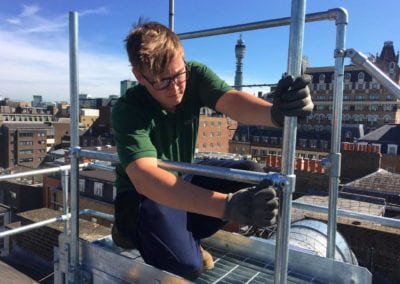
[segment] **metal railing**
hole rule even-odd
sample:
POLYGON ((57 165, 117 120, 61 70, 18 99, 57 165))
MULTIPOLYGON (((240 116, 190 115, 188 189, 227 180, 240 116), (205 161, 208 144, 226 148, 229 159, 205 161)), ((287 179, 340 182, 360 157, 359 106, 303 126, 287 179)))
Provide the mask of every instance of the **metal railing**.
MULTIPOLYGON (((337 203, 340 169, 340 138, 343 92, 344 59, 347 55, 356 63, 365 68, 370 72, 390 90, 400 97, 400 89, 391 80, 359 53, 354 50, 345 50, 345 34, 348 18, 347 11, 341 8, 305 15, 305 1, 292 1, 291 17, 185 33, 178 35, 182 40, 244 31, 290 25, 288 74, 299 75, 302 55, 303 31, 305 22, 328 20, 335 20, 336 28, 334 96, 332 127, 332 145, 331 152, 324 164, 329 166, 329 187, 330 195, 328 208, 296 202, 292 202, 292 195, 295 189, 294 161, 295 141, 297 122, 296 118, 285 118, 285 122, 283 150, 284 156, 282 170, 283 174, 273 173, 257 173, 240 170, 174 162, 158 161, 159 166, 165 169, 177 171, 252 183, 256 184, 262 180, 267 179, 283 193, 279 214, 278 238, 276 246, 275 283, 286 283, 288 260, 288 240, 290 225, 291 206, 306 210, 328 214, 328 236, 327 257, 334 258, 336 223, 337 216, 343 216, 394 227, 400 228, 400 220, 374 216, 343 210, 337 210, 337 203)), ((86 157, 109 161, 118 162, 118 157, 114 154, 103 153, 95 151, 82 150, 78 144, 78 79, 78 16, 76 12, 70 12, 70 79, 71 91, 70 95, 71 107, 71 165, 16 174, 0 176, 0 180, 11 179, 19 177, 61 171, 64 175, 63 185, 64 207, 64 214, 60 216, 15 229, 0 233, 0 238, 23 232, 47 225, 53 222, 66 222, 65 231, 69 233, 70 256, 66 278, 69 283, 79 283, 79 249, 78 245, 79 233, 79 215, 93 215, 113 221, 111 215, 91 210, 79 211, 79 200, 78 179, 80 167, 100 168, 106 170, 114 169, 93 163, 79 165, 79 157, 86 157), (71 181, 71 188, 70 209, 68 205, 68 175, 71 181)), ((173 1, 170 0, 170 26, 173 27, 173 1)))

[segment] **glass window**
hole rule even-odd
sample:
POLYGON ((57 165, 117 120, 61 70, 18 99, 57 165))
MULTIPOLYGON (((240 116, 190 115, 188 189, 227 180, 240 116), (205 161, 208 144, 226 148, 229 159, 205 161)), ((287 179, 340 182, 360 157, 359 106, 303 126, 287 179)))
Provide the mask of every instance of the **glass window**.
POLYGON ((85 179, 79 179, 79 191, 81 192, 85 192, 85 179))
POLYGON ((397 153, 397 145, 393 144, 388 144, 387 153, 389 155, 396 155, 397 153))
POLYGON ((103 195, 103 183, 98 182, 94 182, 94 195, 100 197, 104 196, 103 195))

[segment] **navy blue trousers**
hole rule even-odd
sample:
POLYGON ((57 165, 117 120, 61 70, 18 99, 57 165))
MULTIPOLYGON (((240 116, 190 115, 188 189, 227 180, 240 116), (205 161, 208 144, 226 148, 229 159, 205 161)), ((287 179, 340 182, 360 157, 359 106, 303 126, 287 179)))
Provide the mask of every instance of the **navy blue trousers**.
MULTIPOLYGON (((157 203, 145 197, 140 196, 140 201, 135 229, 128 233, 136 245, 140 252, 142 257, 146 263, 181 276, 190 280, 196 279, 202 273, 202 257, 199 247, 201 239, 211 236, 226 224, 225 222, 220 219, 192 213, 168 207, 157 203)), ((226 193, 234 192, 242 188, 250 186, 249 184, 201 176, 196 175, 188 178, 194 184, 211 190, 215 190, 226 193)), ((202 164, 256 171, 262 171, 262 169, 258 164, 248 161, 216 160, 208 160, 200 162, 202 164)), ((118 226, 118 215, 116 213, 116 222, 118 226)))

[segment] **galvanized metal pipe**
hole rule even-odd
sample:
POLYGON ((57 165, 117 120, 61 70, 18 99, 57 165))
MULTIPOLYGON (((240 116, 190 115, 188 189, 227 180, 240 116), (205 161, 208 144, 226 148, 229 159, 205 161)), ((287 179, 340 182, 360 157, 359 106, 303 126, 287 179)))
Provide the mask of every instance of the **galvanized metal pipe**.
MULTIPOLYGON (((291 19, 290 17, 284 17, 286 18, 281 18, 261 21, 244 24, 234 25, 196 31, 183 33, 178 34, 181 40, 212 36, 220 35, 239 32, 261 29, 277 27, 290 25, 291 19)), ((337 9, 332 9, 322 12, 308 14, 304 17, 306 22, 312 22, 324 20, 333 20, 337 18, 337 9)))
MULTIPOLYGON (((9 236, 18 234, 43 227, 56 222, 62 222, 67 221, 71 218, 71 214, 69 213, 70 214, 65 214, 52 218, 37 222, 32 224, 21 226, 21 227, 5 231, 0 233, 0 239, 9 236)), ((79 212, 79 216, 87 216, 85 215, 92 216, 102 218, 111 222, 114 222, 114 217, 113 215, 98 211, 90 209, 84 209, 79 212)))
POLYGON ((338 11, 338 17, 336 21, 336 38, 335 61, 334 86, 333 107, 331 145, 331 166, 329 170, 329 209, 327 235, 327 250, 326 254, 328 258, 335 258, 337 223, 337 208, 338 190, 340 182, 341 162, 341 155, 340 151, 341 141, 342 116, 343 94, 344 66, 344 55, 345 43, 346 29, 348 18, 346 10, 342 9, 338 11))
MULTIPOLYGON (((206 165, 177 162, 158 160, 158 166, 167 170, 191 174, 197 174, 210 177, 221 178, 229 180, 254 184, 259 184, 263 179, 270 180, 272 185, 281 188, 287 185, 287 179, 285 176, 278 173, 264 173, 248 171, 237 169, 233 169, 221 167, 210 166, 206 165)), ((116 162, 119 162, 118 156, 114 154, 100 152, 88 150, 82 150, 78 153, 81 157, 85 157, 116 162)), ((93 164, 89 164, 89 167, 97 168, 107 170, 102 166, 97 166, 93 164)))
POLYGON ((9 236, 14 235, 28 231, 42 227, 46 226, 52 223, 58 222, 65 221, 70 218, 70 215, 63 215, 41 221, 31 224, 22 226, 22 227, 17 228, 10 230, 5 231, 0 233, 0 239, 9 236))
MULTIPOLYGON (((295 189, 295 183, 294 166, 296 145, 297 121, 297 117, 285 117, 283 135, 282 158, 282 173, 288 177, 289 182, 287 186, 282 189, 280 196, 280 204, 278 214, 278 223, 275 256, 275 266, 274 283, 287 283, 288 262, 289 254, 289 240, 291 217, 291 210, 292 196, 295 189)), ((287 74, 297 76, 301 75, 302 52, 303 46, 306 0, 292 0, 291 11, 291 17, 289 37, 287 74)))
MULTIPOLYGON (((68 170, 64 170, 63 172, 62 170, 61 180, 63 196, 63 205, 64 215, 66 215, 70 214, 69 203, 69 172, 68 170)), ((69 218, 64 224, 64 232, 67 237, 70 233, 70 223, 69 218)))
MULTIPOLYGON (((29 171, 12 174, 10 174, 0 175, 0 181, 14 179, 22 177, 38 175, 52 173, 58 172, 71 169, 70 168, 70 165, 65 165, 57 167, 42 169, 29 171)), ((81 167, 87 166, 87 164, 81 164, 81 167)))
POLYGON ((374 77, 385 87, 399 99, 400 99, 400 86, 398 85, 377 67, 371 62, 369 61, 365 55, 358 51, 354 49, 349 49, 347 50, 346 51, 346 56, 350 57, 353 63, 363 68, 367 71, 371 73, 373 77, 374 77))
POLYGON ((70 244, 70 264, 68 274, 68 279, 69 283, 79 283, 79 225, 79 196, 78 183, 79 159, 75 148, 79 146, 79 131, 78 127, 79 117, 79 105, 78 96, 79 92, 78 71, 78 12, 69 12, 69 36, 70 48, 69 52, 70 74, 70 115, 71 123, 70 127, 71 165, 71 232, 69 240, 70 244))
POLYGON ((174 30, 174 0, 170 0, 169 3, 169 28, 172 30, 174 30))
POLYGON ((84 209, 80 210, 80 216, 87 216, 85 215, 97 217, 107 220, 111 222, 114 222, 114 215, 98 211, 90 209, 84 209))
MULTIPOLYGON (((337 216, 350 218, 362 221, 365 221, 372 224, 377 224, 391 227, 396 228, 400 228, 400 220, 398 219, 376 216, 371 215, 342 209, 337 209, 337 216)), ((294 201, 292 204, 293 208, 313 212, 326 214, 330 215, 330 209, 326 207, 310 204, 294 201)))

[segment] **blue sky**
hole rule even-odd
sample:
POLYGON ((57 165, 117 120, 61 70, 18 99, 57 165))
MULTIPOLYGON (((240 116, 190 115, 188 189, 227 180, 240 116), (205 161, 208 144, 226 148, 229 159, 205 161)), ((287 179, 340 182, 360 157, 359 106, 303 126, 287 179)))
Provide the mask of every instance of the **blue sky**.
MULTIPOLYGON (((0 6, 0 97, 8 97, 15 100, 32 100, 33 95, 42 95, 44 100, 51 101, 69 100, 69 78, 68 11, 77 11, 79 15, 79 92, 89 94, 95 97, 106 97, 111 94, 119 94, 119 81, 126 79, 133 80, 123 43, 124 38, 133 24, 141 17, 168 25, 168 0, 118 0, 114 1, 96 0, 46 0, 38 1, 2 0, 0 6)), ((400 49, 400 22, 398 0, 328 0, 307 0, 306 5, 306 13, 322 12, 332 8, 343 7, 347 9, 349 14, 349 23, 347 29, 346 47, 373 54, 379 53, 387 40, 392 40, 396 51, 400 49)), ((175 31, 179 33, 280 18, 290 16, 291 1, 253 0, 240 1, 224 0, 175 0, 175 31)), ((244 84, 275 83, 287 67, 289 27, 280 27, 241 33, 246 45, 246 52, 244 60, 244 84)), ((239 37, 239 33, 183 41, 187 59, 200 61, 207 64, 229 84, 233 84, 235 67, 234 45, 239 37)), ((304 47, 303 52, 309 59, 311 67, 334 65, 333 52, 335 44, 335 26, 333 21, 324 21, 305 24, 304 47)), ((253 87, 250 92, 257 92, 253 87)))

